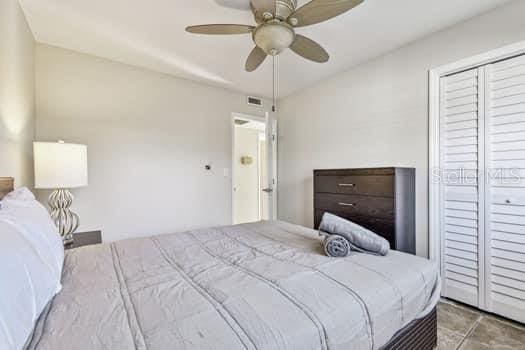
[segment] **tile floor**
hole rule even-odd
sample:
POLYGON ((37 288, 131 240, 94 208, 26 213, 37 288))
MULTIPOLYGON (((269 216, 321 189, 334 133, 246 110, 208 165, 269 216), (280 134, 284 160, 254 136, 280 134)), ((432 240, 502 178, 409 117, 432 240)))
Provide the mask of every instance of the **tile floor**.
POLYGON ((438 304, 438 345, 437 350, 481 350, 492 349, 503 350, 518 349, 525 350, 525 325, 517 323, 495 316, 487 314, 475 309, 444 299, 438 304))

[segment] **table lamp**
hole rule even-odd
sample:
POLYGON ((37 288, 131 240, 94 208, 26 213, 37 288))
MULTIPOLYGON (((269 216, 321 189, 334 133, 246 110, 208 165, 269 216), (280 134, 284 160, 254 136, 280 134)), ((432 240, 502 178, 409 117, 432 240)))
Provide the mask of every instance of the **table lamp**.
POLYGON ((73 243, 73 234, 79 226, 79 216, 70 209, 74 197, 68 189, 88 186, 87 158, 87 146, 83 145, 66 143, 60 141, 55 143, 51 142, 33 142, 34 161, 35 189, 53 189, 48 201, 51 212, 51 216, 57 227, 65 245, 73 243))

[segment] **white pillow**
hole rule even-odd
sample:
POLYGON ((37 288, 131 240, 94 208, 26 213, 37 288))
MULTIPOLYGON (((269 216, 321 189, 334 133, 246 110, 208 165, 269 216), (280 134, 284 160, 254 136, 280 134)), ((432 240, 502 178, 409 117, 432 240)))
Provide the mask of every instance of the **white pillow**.
POLYGON ((31 201, 36 200, 34 195, 30 190, 25 187, 22 187, 18 189, 10 192, 4 197, 4 201, 7 200, 31 201))
POLYGON ((22 349, 33 329, 36 321, 43 310, 53 297, 61 288, 60 280, 64 255, 63 244, 51 219, 45 208, 35 200, 33 195, 26 189, 20 189, 5 197, 1 203, 0 216, 0 349, 22 349))
POLYGON ((41 312, 56 293, 57 280, 54 272, 45 261, 37 252, 34 246, 18 231, 16 227, 0 220, 0 279, 1 283, 0 294, 0 349, 22 349, 29 337, 41 312))
MULTIPOLYGON (((0 221, 6 222, 14 226, 34 245, 36 250, 44 259, 45 263, 50 265, 59 281, 61 277, 64 257, 64 249, 62 240, 55 225, 46 209, 37 201, 32 193, 27 188, 23 187, 16 190, 5 196, 1 203, 0 210, 0 221)), ((60 282, 57 286, 57 291, 61 289, 60 282)))

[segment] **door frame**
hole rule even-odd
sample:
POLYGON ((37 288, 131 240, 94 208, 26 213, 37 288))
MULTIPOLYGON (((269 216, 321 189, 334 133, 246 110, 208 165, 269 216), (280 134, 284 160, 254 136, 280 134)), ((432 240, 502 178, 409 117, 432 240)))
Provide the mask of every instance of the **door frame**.
POLYGON ((440 202, 441 204, 440 184, 433 181, 434 172, 440 168, 440 79, 445 76, 514 57, 520 55, 525 54, 525 40, 520 42, 502 47, 455 62, 438 67, 429 70, 429 176, 429 257, 441 267, 441 258, 442 252, 440 232, 441 231, 440 202))
POLYGON ((268 181, 273 182, 273 189, 272 196, 268 204, 269 211, 269 219, 272 220, 276 219, 276 213, 277 179, 276 175, 277 171, 276 134, 276 130, 274 133, 274 128, 276 128, 276 120, 271 118, 269 113, 267 111, 265 117, 251 115, 232 111, 230 120, 231 136, 231 207, 231 224, 235 222, 235 171, 235 161, 234 157, 235 151, 235 119, 239 119, 250 120, 260 122, 265 124, 265 130, 267 142, 271 147, 272 149, 268 148, 266 152, 267 156, 267 169, 271 171, 272 176, 268 176, 268 181), (272 152, 272 158, 268 157, 272 152))

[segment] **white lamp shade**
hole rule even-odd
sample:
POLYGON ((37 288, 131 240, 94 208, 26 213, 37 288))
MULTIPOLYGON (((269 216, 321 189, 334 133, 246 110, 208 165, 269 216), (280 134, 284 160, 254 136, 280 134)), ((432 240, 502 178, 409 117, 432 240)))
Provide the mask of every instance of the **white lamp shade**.
POLYGON ((35 188, 42 189, 55 189, 83 187, 88 185, 87 156, 87 146, 77 144, 42 142, 33 142, 34 160, 35 188))

